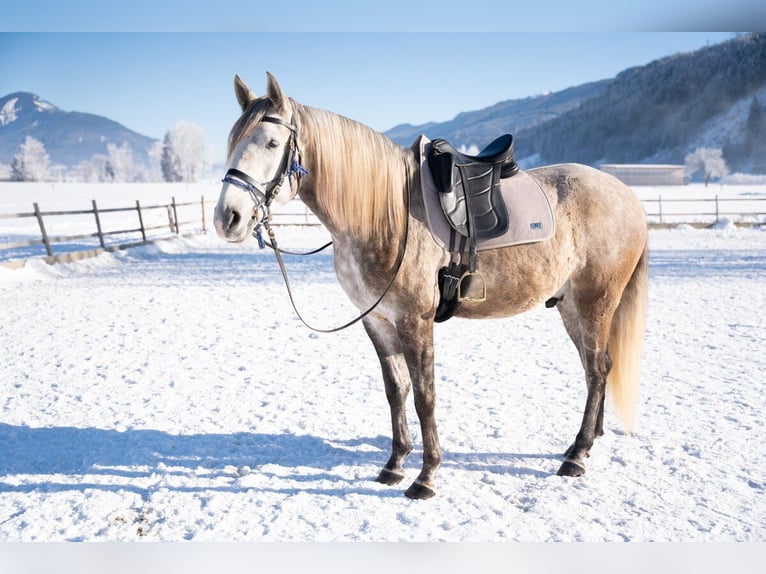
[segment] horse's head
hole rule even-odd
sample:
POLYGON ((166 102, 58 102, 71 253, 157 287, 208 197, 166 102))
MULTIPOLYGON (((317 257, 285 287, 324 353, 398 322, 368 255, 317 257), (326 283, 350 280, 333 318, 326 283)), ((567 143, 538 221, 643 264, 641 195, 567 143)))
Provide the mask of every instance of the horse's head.
POLYGON ((238 75, 234 81, 236 97, 242 110, 242 115, 233 126, 229 138, 227 169, 218 203, 215 210, 215 227, 219 236, 229 241, 240 242, 252 235, 253 230, 267 215, 272 203, 277 206, 295 197, 297 181, 301 171, 297 149, 298 140, 292 103, 286 98, 274 77, 267 72, 267 95, 258 98, 238 75))

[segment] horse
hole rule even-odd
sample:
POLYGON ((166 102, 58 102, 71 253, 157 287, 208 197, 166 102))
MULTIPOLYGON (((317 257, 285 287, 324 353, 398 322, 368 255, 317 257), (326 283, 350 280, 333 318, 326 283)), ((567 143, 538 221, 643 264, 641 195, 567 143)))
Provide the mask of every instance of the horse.
MULTIPOLYGON (((267 94, 258 98, 237 74, 234 79, 235 96, 242 112, 229 133, 226 175, 215 210, 215 228, 220 238, 240 243, 267 226, 272 207, 276 209, 298 195, 332 236, 334 271, 345 293, 363 314, 362 323, 379 359, 392 425, 391 454, 375 480, 393 486, 404 480, 403 462, 413 447, 404 407, 411 388, 423 446, 421 471, 404 493, 411 499, 429 499, 436 494, 435 476, 443 460, 435 417, 434 350, 434 315, 439 302, 438 273, 450 258, 449 251, 435 241, 427 225, 419 177, 416 145, 406 149, 362 123, 299 103, 285 95, 273 75, 267 72, 267 94)), ((581 164, 555 164, 525 171, 545 192, 554 214, 555 232, 550 239, 535 243, 479 251, 476 258, 485 278, 486 299, 466 299, 454 316, 471 319, 507 317, 527 311, 545 302, 558 310, 565 329, 577 349, 584 370, 587 393, 581 425, 556 474, 573 478, 585 474, 585 460, 596 438, 604 434, 604 402, 608 387, 616 414, 628 431, 632 430, 637 399, 648 290, 647 218, 634 192, 613 176, 581 164)))

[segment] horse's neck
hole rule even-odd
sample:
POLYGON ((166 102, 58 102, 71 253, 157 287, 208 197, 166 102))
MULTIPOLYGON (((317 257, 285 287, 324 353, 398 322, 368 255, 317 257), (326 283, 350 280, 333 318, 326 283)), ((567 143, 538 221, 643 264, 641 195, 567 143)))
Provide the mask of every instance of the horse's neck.
POLYGON ((309 173, 301 184, 300 193, 302 199, 334 236, 351 235, 360 239, 381 238, 400 233, 406 219, 405 196, 416 164, 413 151, 403 149, 384 136, 361 124, 321 110, 301 108, 303 132, 301 137, 305 162, 309 173))

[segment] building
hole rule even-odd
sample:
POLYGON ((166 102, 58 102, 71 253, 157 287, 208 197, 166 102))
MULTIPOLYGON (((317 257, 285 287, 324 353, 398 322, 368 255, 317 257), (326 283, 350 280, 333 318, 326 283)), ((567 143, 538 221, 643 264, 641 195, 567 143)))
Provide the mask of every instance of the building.
POLYGON ((684 185, 688 181, 685 175, 685 165, 663 164, 602 164, 600 167, 601 170, 615 176, 627 185, 684 185))

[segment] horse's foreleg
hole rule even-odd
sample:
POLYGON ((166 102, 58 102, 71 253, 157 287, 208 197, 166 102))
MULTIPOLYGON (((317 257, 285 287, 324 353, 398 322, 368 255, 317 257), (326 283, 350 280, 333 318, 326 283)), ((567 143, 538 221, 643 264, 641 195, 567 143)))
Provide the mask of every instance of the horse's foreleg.
POLYGON ((412 449, 412 445, 405 413, 405 403, 410 387, 410 379, 406 363, 396 331, 391 323, 384 319, 370 316, 363 320, 364 327, 373 343, 381 365, 386 395, 390 407, 392 427, 392 451, 389 460, 381 470, 376 480, 381 483, 389 485, 396 485, 404 478, 403 461, 412 449))
POLYGON ((418 317, 410 317, 398 321, 397 327, 413 386, 415 408, 420 423, 423 446, 423 465, 420 474, 404 494, 410 498, 425 499, 435 496, 434 476, 441 464, 441 451, 435 421, 434 351, 433 346, 433 320, 425 320, 418 317))

